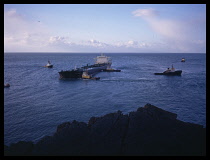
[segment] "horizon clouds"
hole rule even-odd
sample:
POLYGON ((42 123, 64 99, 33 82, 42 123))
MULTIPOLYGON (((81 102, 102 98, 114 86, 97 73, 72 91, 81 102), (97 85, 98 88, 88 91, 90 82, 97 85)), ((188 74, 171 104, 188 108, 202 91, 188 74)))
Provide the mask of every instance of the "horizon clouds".
POLYGON ((55 52, 59 51, 64 52, 74 52, 82 51, 80 52, 89 51, 96 52, 100 51, 107 52, 105 51, 112 52, 162 52, 206 52, 206 40, 201 38, 196 35, 196 30, 200 32, 205 24, 205 20, 198 24, 198 20, 190 21, 185 21, 162 18, 160 15, 160 11, 151 8, 146 9, 138 9, 131 12, 130 14, 142 21, 146 22, 149 26, 152 32, 160 37, 160 41, 152 41, 144 40, 140 41, 131 38, 108 43, 100 40, 101 39, 94 39, 91 37, 85 37, 84 39, 80 39, 76 41, 69 35, 63 36, 58 33, 54 32, 53 29, 46 24, 39 21, 34 21, 22 14, 18 13, 16 9, 9 9, 4 11, 4 52, 31 52, 55 52))

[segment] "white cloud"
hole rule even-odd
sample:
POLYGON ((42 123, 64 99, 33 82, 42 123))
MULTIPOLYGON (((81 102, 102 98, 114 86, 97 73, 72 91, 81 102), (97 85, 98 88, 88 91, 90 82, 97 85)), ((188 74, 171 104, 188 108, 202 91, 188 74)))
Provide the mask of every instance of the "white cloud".
POLYGON ((138 43, 137 41, 129 40, 128 43, 128 45, 134 46, 133 45, 135 46, 139 44, 138 43))
POLYGON ((131 48, 135 48, 135 49, 139 48, 140 49, 144 49, 152 46, 152 44, 151 43, 141 42, 130 40, 129 41, 123 42, 119 42, 114 45, 118 47, 131 48))
POLYGON ((155 10, 151 8, 147 9, 139 9, 132 12, 133 15, 139 17, 137 16, 142 17, 154 17, 158 15, 158 12, 155 10))
POLYGON ((51 36, 49 39, 49 43, 66 43, 66 39, 68 39, 66 37, 56 36, 51 36))
POLYGON ((18 14, 16 10, 15 9, 11 9, 4 12, 4 49, 6 52, 19 51, 37 51, 41 49, 47 45, 47 40, 49 37, 48 33, 49 29, 46 28, 43 24, 39 23, 36 21, 32 21, 26 20, 26 18, 24 15, 18 14))
POLYGON ((55 51, 56 52, 75 52, 73 51, 82 52, 93 52, 91 51, 99 52, 103 51, 116 52, 161 52, 171 52, 185 52, 198 51, 203 49, 206 45, 205 39, 200 38, 194 39, 192 31, 194 29, 197 33, 197 26, 201 27, 204 25, 197 25, 198 20, 190 23, 177 21, 170 19, 163 19, 157 16, 159 15, 157 11, 151 8, 149 9, 140 9, 132 12, 133 15, 141 18, 148 23, 153 31, 160 35, 164 39, 160 42, 148 42, 132 40, 133 39, 117 42, 112 44, 95 39, 83 40, 79 40, 78 39, 76 43, 70 36, 72 35, 64 36, 52 34, 50 29, 40 22, 36 21, 32 21, 28 19, 23 15, 19 14, 15 9, 8 10, 4 12, 4 51, 7 52, 23 51, 44 52, 46 51, 51 52, 55 51), (195 26, 193 29, 191 26, 195 26))
MULTIPOLYGON (((195 43, 191 43, 193 39, 197 38, 195 30, 197 30, 196 25, 197 24, 192 24, 192 21, 188 20, 184 21, 180 21, 172 19, 167 19, 161 18, 156 10, 150 8, 148 9, 139 9, 135 11, 131 12, 134 16, 139 17, 146 21, 150 26, 152 30, 161 36, 165 44, 167 44, 167 48, 170 50, 168 51, 172 50, 175 52, 194 52, 196 47, 195 43)), ((201 44, 203 45, 201 50, 205 52, 205 47, 204 43, 196 43, 198 48, 201 48, 201 44)), ((199 40, 194 40, 197 41, 199 40)))
POLYGON ((92 51, 99 52, 103 51, 116 52, 130 52, 134 51, 135 52, 144 51, 153 45, 143 42, 139 42, 134 40, 130 40, 123 42, 119 42, 115 44, 107 43, 96 39, 82 40, 76 42, 71 38, 66 36, 56 35, 52 36, 52 35, 49 31, 49 29, 40 22, 28 21, 24 15, 18 14, 16 10, 12 9, 4 12, 4 48, 6 52, 21 51, 31 51, 35 52, 38 51, 45 52, 43 51, 54 52, 75 52, 73 51, 82 52, 88 52, 92 51))
POLYGON ((181 34, 183 39, 184 33, 183 35, 184 28, 181 22, 173 20, 167 19, 161 19, 161 18, 156 15, 158 15, 156 10, 149 8, 151 9, 139 9, 135 11, 131 12, 135 15, 134 16, 143 18, 144 20, 148 22, 152 29, 157 33, 165 37, 166 38, 170 38, 181 39, 181 34))
POLYGON ((89 40, 83 44, 85 45, 89 45, 94 47, 98 47, 102 48, 107 47, 110 45, 106 43, 104 43, 102 42, 97 40, 91 39, 89 40))

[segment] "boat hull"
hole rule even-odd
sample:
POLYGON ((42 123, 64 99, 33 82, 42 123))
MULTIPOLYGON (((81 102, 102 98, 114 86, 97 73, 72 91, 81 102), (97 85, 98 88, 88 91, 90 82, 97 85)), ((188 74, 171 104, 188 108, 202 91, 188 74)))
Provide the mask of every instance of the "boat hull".
POLYGON ((121 72, 121 70, 111 69, 107 69, 103 70, 103 72, 121 72))
POLYGON ((47 68, 53 68, 53 65, 49 65, 51 66, 44 66, 47 68))
POLYGON ((163 73, 165 72, 161 73, 153 73, 156 75, 165 75, 172 76, 177 75, 181 75, 182 71, 183 70, 176 70, 178 71, 163 73))
POLYGON ((82 78, 82 75, 83 71, 60 71, 62 72, 58 72, 60 76, 60 79, 64 79, 75 78, 82 78))
POLYGON ((68 78, 66 79, 73 78, 86 78, 83 73, 87 74, 87 77, 92 77, 96 74, 102 71, 108 69, 106 68, 110 68, 112 63, 110 57, 109 57, 102 55, 100 56, 98 56, 97 55, 95 64, 91 65, 87 64, 87 65, 80 68, 75 68, 74 70, 70 70, 58 72, 60 76, 60 79, 64 79, 68 78))
POLYGON ((87 70, 89 75, 95 75, 103 70, 105 70, 107 67, 107 65, 102 66, 98 67, 90 68, 87 70))
POLYGON ((70 70, 58 72, 60 76, 60 79, 64 79, 77 78, 82 78, 82 75, 85 70, 88 74, 89 75, 93 76, 105 69, 107 68, 108 64, 103 64, 105 65, 98 65, 86 66, 76 70, 70 70))

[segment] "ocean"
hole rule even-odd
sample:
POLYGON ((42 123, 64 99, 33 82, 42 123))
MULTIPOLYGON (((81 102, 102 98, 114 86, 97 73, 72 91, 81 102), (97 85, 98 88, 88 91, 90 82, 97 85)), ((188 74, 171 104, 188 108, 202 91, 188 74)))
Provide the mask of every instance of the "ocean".
POLYGON ((51 136, 55 132, 58 125, 64 122, 70 122, 74 120, 87 123, 92 116, 97 117, 120 110, 125 114, 134 111, 148 103, 163 109, 178 114, 177 119, 187 122, 199 124, 206 127, 206 54, 186 53, 111 53, 103 53, 112 58, 112 68, 121 70, 121 72, 101 72, 96 75, 101 80, 84 80, 80 79, 74 80, 60 80, 58 72, 62 70, 68 70, 90 64, 94 64, 94 58, 101 54, 91 53, 4 53, 4 84, 9 83, 10 87, 4 89, 4 144, 7 145, 21 141, 32 141, 35 143, 45 136, 51 136), (173 65, 176 70, 182 70, 182 76, 174 76, 154 75, 155 72, 162 72, 173 65), (54 66, 51 68, 42 67, 47 64, 49 59, 54 66), (181 62, 182 57, 186 59, 186 62, 181 62))

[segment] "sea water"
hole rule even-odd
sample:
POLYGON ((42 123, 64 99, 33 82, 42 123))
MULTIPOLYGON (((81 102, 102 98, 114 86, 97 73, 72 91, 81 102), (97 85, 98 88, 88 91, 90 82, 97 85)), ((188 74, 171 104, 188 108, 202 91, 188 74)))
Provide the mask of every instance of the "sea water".
POLYGON ((36 142, 46 135, 51 136, 55 132, 58 125, 64 122, 76 120, 86 122, 93 116, 100 116, 120 110, 125 114, 134 111, 148 103, 163 109, 178 114, 177 119, 206 126, 206 54, 158 53, 105 53, 105 55, 112 58, 112 68, 121 70, 121 72, 101 72, 96 75, 101 80, 84 80, 80 79, 74 80, 60 80, 58 72, 62 70, 70 70, 76 67, 81 67, 85 65, 94 63, 94 58, 101 54, 87 53, 4 53, 4 83, 8 83, 12 86, 8 88, 4 88, 4 144, 8 145, 20 141, 31 141, 36 142), (154 75, 155 72, 162 72, 173 65, 176 70, 182 70, 182 76, 174 76, 154 75), (49 59, 54 66, 51 68, 42 67, 47 64, 49 59), (181 62, 182 57, 186 59, 186 62, 181 62))

